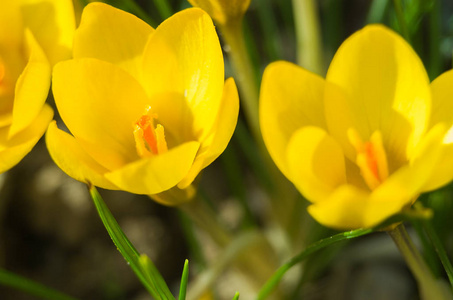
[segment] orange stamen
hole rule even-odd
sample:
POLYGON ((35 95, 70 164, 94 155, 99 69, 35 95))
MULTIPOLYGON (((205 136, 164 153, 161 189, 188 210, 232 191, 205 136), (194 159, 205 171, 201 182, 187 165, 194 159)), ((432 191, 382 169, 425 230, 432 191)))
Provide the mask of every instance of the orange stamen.
POLYGON ((360 170, 362 176, 368 187, 372 190, 379 186, 388 176, 388 167, 386 154, 383 145, 381 133, 379 131, 375 131, 371 136, 369 141, 363 142, 356 130, 351 129, 348 131, 348 135, 351 145, 356 149, 356 163, 360 170))
POLYGON ((364 149, 366 160, 368 167, 371 172, 375 177, 378 180, 380 180, 378 171, 378 167, 376 157, 374 152, 373 145, 371 142, 366 142, 364 145, 364 149))
POLYGON ((151 107, 148 107, 145 112, 145 114, 140 117, 135 124, 134 129, 134 137, 136 142, 136 146, 138 154, 143 157, 147 157, 164 153, 168 150, 165 138, 164 128, 161 124, 157 124, 157 127, 154 126, 154 120, 157 119, 157 115, 151 112, 151 107))

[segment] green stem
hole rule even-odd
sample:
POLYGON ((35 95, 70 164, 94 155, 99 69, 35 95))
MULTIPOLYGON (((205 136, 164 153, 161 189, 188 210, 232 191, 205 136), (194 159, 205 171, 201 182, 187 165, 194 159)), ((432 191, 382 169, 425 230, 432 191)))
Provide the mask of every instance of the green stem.
POLYGON ((299 65, 309 70, 318 74, 322 74, 324 72, 323 63, 321 39, 318 14, 316 8, 316 1, 312 0, 293 0, 293 9, 296 29, 297 49, 297 59, 299 65))
MULTIPOLYGON (((262 239, 261 234, 257 231, 253 230, 249 230, 243 232, 235 237, 227 247, 213 260, 209 266, 196 276, 195 280, 191 284, 187 298, 188 300, 199 299, 216 281, 225 269, 232 265, 237 261, 240 262, 234 266, 238 268, 245 274, 250 275, 250 265, 247 265, 241 258, 251 253, 254 245, 261 243, 262 239)), ((266 265, 261 262, 260 266, 266 265)))
POLYGON ((272 4, 270 0, 260 0, 260 5, 257 5, 258 15, 263 34, 266 50, 265 52, 268 56, 271 61, 274 61, 282 58, 282 45, 281 36, 278 32, 279 27, 276 20, 274 11, 272 8, 272 4))
POLYGON ((224 25, 218 24, 224 39, 230 49, 229 53, 231 57, 239 90, 241 91, 242 108, 246 116, 249 125, 254 136, 257 141, 262 140, 259 126, 258 107, 258 97, 259 93, 258 88, 258 81, 246 47, 243 30, 242 29, 242 18, 233 22, 231 22, 224 25))
POLYGON ((393 0, 394 8, 402 36, 405 38, 408 43, 412 44, 408 28, 405 19, 401 0, 393 0))
MULTIPOLYGON (((276 260, 272 251, 266 239, 260 234, 254 231, 250 231, 254 234, 253 242, 247 243, 249 250, 236 257, 237 265, 242 272, 247 275, 248 279, 256 286, 261 286, 272 272, 274 269, 276 260)), ((197 198, 192 201, 178 207, 189 216, 192 221, 200 227, 200 229, 207 233, 214 242, 221 248, 230 248, 236 240, 232 233, 225 228, 214 211, 199 199, 197 198)))
POLYGON ((202 201, 198 198, 195 199, 185 204, 178 206, 193 222, 210 236, 219 247, 224 247, 231 241, 232 237, 231 233, 220 223, 215 212, 202 201))
POLYGON ((4 269, 0 268, 0 284, 25 292, 29 294, 43 299, 64 300, 72 300, 76 299, 57 291, 29 279, 8 271, 4 269))
POLYGON ((389 234, 397 246, 404 258, 409 268, 412 272, 419 286, 421 298, 425 300, 434 299, 450 299, 441 285, 432 275, 431 271, 425 263, 420 253, 414 245, 403 224, 401 223, 393 229, 388 231, 389 234))
POLYGON ((189 248, 189 252, 193 261, 194 261, 196 266, 197 266, 201 269, 205 268, 206 264, 206 260, 203 253, 202 248, 195 234, 193 223, 186 214, 178 210, 178 215, 184 235, 189 248))
POLYGON ((423 221, 423 225, 426 232, 431 241, 434 246, 437 253, 448 276, 452 288, 453 290, 453 268, 443 245, 433 226, 429 220, 425 220, 427 221, 423 221))
POLYGON ((256 225, 253 215, 248 203, 247 199, 245 183, 244 177, 241 171, 240 161, 238 158, 234 148, 233 148, 231 144, 224 151, 220 157, 227 180, 233 194, 240 204, 244 213, 242 220, 242 227, 250 227, 256 225))
POLYGON ((132 13, 147 23, 151 26, 155 28, 157 24, 152 19, 147 12, 144 11, 142 7, 133 0, 120 0, 120 2, 122 6, 121 8, 132 13))
POLYGON ((159 13, 163 19, 166 19, 170 17, 173 13, 172 14, 172 9, 170 5, 168 0, 154 0, 154 4, 155 4, 159 13))
POLYGON ((249 56, 246 45, 242 28, 242 19, 238 19, 225 24, 218 24, 226 44, 230 49, 229 53, 231 58, 239 89, 241 93, 241 104, 249 125, 252 134, 263 157, 263 163, 266 167, 266 172, 270 175, 272 186, 270 187, 271 199, 274 210, 280 224, 286 224, 288 211, 293 207, 292 187, 276 167, 268 153, 262 137, 259 124, 258 90, 258 79, 249 56))
POLYGON ((371 5, 367 16, 366 21, 367 24, 376 23, 382 23, 383 21, 388 4, 388 0, 373 0, 372 4, 371 5))
POLYGON ((430 48, 429 55, 430 59, 429 70, 430 79, 433 80, 441 73, 442 68, 442 64, 440 52, 441 34, 441 23, 440 16, 441 12, 440 1, 433 1, 433 6, 430 13, 429 17, 429 21, 430 35, 429 33, 430 41, 430 48))

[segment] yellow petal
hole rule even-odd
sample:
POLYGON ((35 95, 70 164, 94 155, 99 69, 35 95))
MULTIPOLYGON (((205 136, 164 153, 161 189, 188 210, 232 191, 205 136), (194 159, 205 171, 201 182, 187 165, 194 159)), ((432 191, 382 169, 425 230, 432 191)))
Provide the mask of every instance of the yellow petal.
POLYGON ((12 121, 12 116, 16 84, 27 63, 27 58, 22 51, 18 51, 16 48, 0 44, 0 85, 0 127, 9 126, 12 121))
POLYGON ((53 111, 48 105, 44 105, 37 117, 28 127, 10 139, 8 137, 8 128, 0 128, 0 173, 3 173, 15 165, 28 153, 29 153, 44 133, 53 116, 53 111))
POLYGON ((375 130, 381 130, 383 137, 384 146, 388 153, 390 170, 394 170, 406 161, 424 133, 429 121, 430 109, 430 98, 429 81, 422 63, 414 51, 399 35, 380 25, 370 25, 354 34, 344 42, 337 52, 329 68, 326 80, 328 83, 325 94, 326 119, 330 133, 341 143, 348 157, 354 157, 354 153, 346 135, 349 128, 355 128, 363 139, 367 140, 375 130))
POLYGON ((311 205, 307 208, 310 215, 320 223, 328 227, 340 230, 353 229, 365 227, 364 216, 364 212, 367 208, 369 203, 368 194, 363 190, 351 185, 343 185, 337 189, 329 197, 324 200, 311 205))
POLYGON ((225 83, 223 94, 222 103, 217 115, 217 121, 210 134, 206 139, 201 141, 201 145, 194 162, 189 172, 182 181, 178 184, 178 188, 183 189, 190 185, 201 170, 208 166, 210 164, 225 150, 234 132, 237 121, 239 109, 239 101, 237 89, 233 78, 229 78, 225 83))
POLYGON ((413 159, 411 163, 404 166, 389 176, 383 183, 370 193, 363 189, 352 185, 343 185, 338 188, 328 196, 312 205, 308 209, 309 212, 317 221, 326 226, 342 230, 347 229, 354 229, 363 227, 368 228, 377 225, 393 215, 409 207, 421 192, 434 171, 441 154, 440 144, 445 134, 445 130, 444 126, 437 126, 426 135, 422 141, 414 151, 417 155, 413 159))
POLYGON ((179 136, 180 142, 205 139, 215 124, 222 97, 222 93, 224 82, 224 68, 222 54, 217 34, 211 20, 207 14, 199 9, 192 8, 177 13, 162 23, 155 31, 148 41, 144 54, 143 67, 143 85, 146 89, 151 100, 151 105, 158 114, 165 128, 172 128, 179 136))
MULTIPOLYGON (((431 146, 433 147, 437 146, 440 147, 440 156, 439 160, 435 163, 432 174, 429 178, 423 189, 423 192, 430 191, 437 189, 443 186, 452 181, 453 177, 453 126, 451 126, 445 134, 439 145, 431 146)), ((420 160, 424 159, 425 154, 423 152, 418 156, 420 156, 420 160)), ((442 123, 435 126, 433 130, 437 127, 444 125, 442 123)))
POLYGON ((323 98, 324 82, 322 78, 291 63, 280 61, 269 65, 265 70, 261 86, 259 114, 260 118, 260 125, 264 141, 269 152, 273 160, 286 177, 290 177, 286 159, 286 147, 293 133, 298 129, 304 126, 312 125, 322 128, 326 128, 324 116, 323 98))
POLYGON ((442 123, 449 127, 447 134, 442 143, 442 153, 441 158, 428 182, 424 188, 424 191, 429 191, 434 190, 446 184, 452 180, 453 176, 453 126, 452 128, 453 122, 453 92, 452 88, 453 84, 453 69, 442 74, 431 83, 432 99, 432 111, 430 123, 430 127, 434 127, 437 124, 442 123))
POLYGON ((100 164, 109 170, 113 170, 121 167, 125 164, 138 159, 133 132, 133 125, 142 114, 149 104, 146 94, 136 80, 122 69, 112 64, 95 59, 87 58, 62 62, 55 66, 53 74, 53 92, 57 107, 64 122, 85 151, 100 164))
POLYGON ((21 0, 21 9, 23 16, 25 26, 29 27, 47 55, 52 66, 59 61, 70 58, 75 26, 75 21, 73 4, 71 0, 21 0))
POLYGON ((338 186, 346 183, 345 157, 339 144, 322 129, 312 126, 306 126, 295 132, 291 138, 287 148, 288 166, 290 173, 289 179, 293 182, 302 194, 311 202, 317 202, 325 200, 338 186))
MULTIPOLYGON (((346 230, 362 228, 370 228, 375 226, 382 222, 389 217, 399 212, 407 206, 411 204, 411 200, 403 201, 401 197, 406 197, 405 193, 399 195, 400 189, 395 190, 393 194, 385 196, 392 196, 387 198, 381 198, 373 197, 369 192, 352 185, 342 185, 337 189, 327 198, 323 201, 320 201, 308 207, 308 211, 317 221, 325 226, 339 230, 346 230)), ((385 194, 381 192, 381 196, 385 194)))
POLYGON ((163 192, 157 194, 149 195, 153 200, 161 204, 169 206, 173 206, 188 202, 193 199, 196 194, 196 188, 192 184, 187 187, 183 189, 179 189, 177 186, 173 187, 163 192))
POLYGON ((83 11, 81 23, 75 34, 74 43, 74 58, 91 57, 110 62, 119 66, 126 70, 131 74, 138 77, 138 71, 141 64, 142 56, 147 40, 154 30, 148 24, 131 14, 115 8, 103 3, 95 2, 87 5, 83 11))
POLYGON ((46 142, 48 150, 52 158, 59 168, 71 177, 79 181, 86 183, 91 183, 96 186, 107 189, 117 190, 118 188, 110 182, 103 176, 108 170, 104 168, 91 158, 81 147, 71 135, 59 129, 58 129, 55 121, 50 124, 46 133, 46 142))
POLYGON ((25 33, 30 54, 28 63, 16 83, 15 90, 15 96, 14 100, 12 124, 10 130, 10 136, 12 136, 30 125, 36 118, 41 111, 47 97, 50 85, 51 68, 47 59, 41 48, 35 39, 32 33, 27 29, 25 33))
POLYGON ((199 142, 188 142, 169 150, 168 152, 155 156, 149 158, 145 158, 126 165, 122 168, 106 174, 104 176, 121 189, 136 194, 157 194, 176 186, 178 182, 182 180, 189 170, 194 160, 196 154, 199 148, 199 142))
POLYGON ((453 125, 453 88, 453 69, 442 74, 438 77, 431 83, 432 101, 432 110, 430 122, 430 127, 434 127, 437 123, 444 123, 448 126, 453 125))
POLYGON ((187 0, 194 6, 199 7, 206 11, 215 21, 221 24, 225 24, 228 22, 237 20, 242 18, 250 4, 250 0, 187 0))
POLYGON ((440 145, 445 134, 445 127, 441 125, 432 129, 422 140, 414 151, 416 155, 411 162, 398 170, 394 173, 377 188, 372 193, 370 197, 370 206, 366 211, 364 219, 364 227, 370 227, 376 225, 387 218, 412 204, 423 190, 427 183, 437 171, 435 167, 440 159, 441 149, 440 145))
POLYGON ((0 45, 6 45, 10 50, 14 49, 17 51, 21 45, 23 38, 23 22, 21 13, 20 8, 20 1, 0 1, 0 45))

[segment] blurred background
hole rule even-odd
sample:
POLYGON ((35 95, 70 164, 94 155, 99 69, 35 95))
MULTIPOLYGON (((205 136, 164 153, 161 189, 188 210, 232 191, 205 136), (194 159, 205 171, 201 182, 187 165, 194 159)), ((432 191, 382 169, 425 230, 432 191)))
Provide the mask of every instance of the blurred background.
MULTIPOLYGON (((6 269, 81 299, 151 299, 111 241, 96 212, 86 186, 67 176, 50 159, 42 139, 31 153, 18 165, 0 177, 0 264, 6 269)), ((302 250, 305 245, 335 233, 316 224, 306 212, 307 201, 294 192, 295 204, 279 216, 283 221, 284 236, 271 215, 275 208, 270 204, 266 190, 267 180, 259 152, 251 137, 245 120, 241 114, 238 127, 225 153, 203 172, 200 182, 200 194, 217 213, 221 222, 233 232, 239 232, 247 228, 261 228, 275 250, 275 266, 279 265, 302 250)), ((390 238, 384 233, 376 233, 369 236, 330 247, 311 256, 306 263, 295 268, 286 276, 277 299, 418 299, 416 283, 390 238)), ((370 23, 383 23, 398 32, 402 30, 395 13, 395 3, 401 4, 411 43, 423 61, 431 80, 452 67, 453 31, 453 1, 442 0, 320 0, 315 2, 319 14, 322 39, 322 55, 325 71, 338 46, 352 33, 370 23)), ((156 265, 172 290, 178 290, 184 259, 189 258, 192 277, 216 264, 220 250, 207 236, 197 230, 184 214, 178 210, 157 204, 145 196, 101 190, 102 196, 126 234, 139 252, 147 254, 156 265)), ((244 20, 246 39, 258 82, 266 65, 275 60, 296 61, 296 39, 293 8, 291 0, 253 0, 244 20)), ((435 210, 434 225, 451 258, 453 254, 453 185, 421 197, 422 204, 435 210)), ((150 1, 112 0, 104 2, 137 15, 155 27, 171 14, 191 6, 186 0, 150 1)), ((237 290, 241 293, 241 299, 252 299, 256 290, 244 281, 239 271, 228 264, 216 281, 211 295, 216 299, 231 299, 237 290)), ((442 267, 418 221, 409 224, 410 231, 436 276, 445 277, 442 267)), ((0 299, 35 299, 21 292, 0 286, 0 299)), ((233 76, 228 55, 228 46, 224 44, 226 71, 226 77, 233 76)), ((79 16, 87 1, 73 0, 79 16)))

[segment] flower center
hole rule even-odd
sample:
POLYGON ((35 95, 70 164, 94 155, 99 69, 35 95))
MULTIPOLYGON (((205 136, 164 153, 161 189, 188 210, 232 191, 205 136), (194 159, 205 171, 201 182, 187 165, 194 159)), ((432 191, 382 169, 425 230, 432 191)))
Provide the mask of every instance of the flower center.
POLYGON ((381 132, 377 130, 371 136, 369 141, 363 142, 363 141, 358 133, 355 129, 351 128, 348 132, 348 137, 350 142, 356 150, 356 163, 360 170, 361 174, 369 188, 372 190, 378 187, 388 176, 388 166, 386 153, 383 145, 381 132))
POLYGON ((135 140, 137 152, 140 157, 148 157, 164 153, 168 151, 167 145, 165 137, 164 128, 161 124, 157 124, 157 126, 154 126, 154 121, 159 116, 151 111, 151 106, 148 106, 143 115, 138 119, 134 125, 134 130, 133 132, 135 140))

